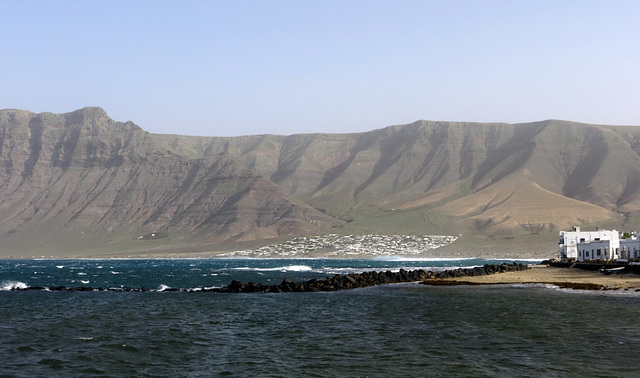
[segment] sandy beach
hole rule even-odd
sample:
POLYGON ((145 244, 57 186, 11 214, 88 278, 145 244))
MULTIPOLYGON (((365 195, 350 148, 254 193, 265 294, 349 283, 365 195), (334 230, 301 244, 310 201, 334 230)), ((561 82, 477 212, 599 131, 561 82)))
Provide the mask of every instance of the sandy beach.
POLYGON ((553 284, 564 288, 587 289, 595 290, 606 289, 625 289, 640 290, 640 275, 632 273, 605 275, 597 271, 589 271, 573 268, 561 268, 551 267, 544 265, 534 265, 529 269, 522 271, 493 274, 493 275, 441 279, 432 279, 425 282, 426 284, 437 285, 452 285, 467 284, 471 285, 484 284, 509 284, 522 283, 553 284))

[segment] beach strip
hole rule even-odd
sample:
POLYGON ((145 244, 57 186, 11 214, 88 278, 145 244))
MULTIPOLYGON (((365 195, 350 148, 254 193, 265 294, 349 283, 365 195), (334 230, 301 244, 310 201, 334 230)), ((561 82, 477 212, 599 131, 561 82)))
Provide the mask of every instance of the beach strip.
POLYGON ((632 273, 626 273, 606 275, 596 271, 590 271, 573 268, 561 268, 544 265, 532 265, 530 269, 520 271, 500 273, 489 275, 446 278, 436 278, 425 280, 424 285, 480 285, 503 284, 552 284, 562 288, 569 288, 587 290, 619 289, 640 290, 640 275, 632 273))

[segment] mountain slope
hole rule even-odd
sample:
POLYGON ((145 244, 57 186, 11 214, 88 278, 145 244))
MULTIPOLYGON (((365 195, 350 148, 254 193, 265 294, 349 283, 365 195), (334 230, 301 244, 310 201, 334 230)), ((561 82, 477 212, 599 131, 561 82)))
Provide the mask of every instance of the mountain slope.
POLYGON ((550 235, 574 225, 640 229, 640 128, 581 124, 552 120, 517 125, 419 121, 363 133, 345 134, 261 135, 223 138, 149 134, 134 124, 114 122, 100 108, 86 108, 67 114, 33 113, 17 110, 0 110, 0 254, 10 254, 10 250, 78 250, 101 244, 105 250, 146 250, 155 248, 216 249, 219 243, 263 240, 324 232, 400 234, 461 234, 493 238, 509 238, 540 233, 550 235))
POLYGON ((305 233, 342 223, 297 200, 273 183, 223 155, 195 158, 186 158, 158 146, 153 137, 132 123, 118 123, 108 118, 101 109, 87 108, 72 113, 57 115, 47 113, 39 114, 7 110, 0 112, 1 158, 2 174, 0 178, 0 229, 5 246, 20 244, 36 249, 86 235, 116 237, 130 239, 148 234, 197 236, 204 242, 268 238, 305 233))
MULTIPOLYGON (((442 213, 452 216, 451 225, 465 225, 448 229, 455 231, 507 234, 529 233, 533 229, 554 230, 587 221, 619 224, 632 217, 640 208, 640 128, 590 125, 551 120, 527 124, 487 124, 434 122, 422 121, 359 134, 331 135, 318 134, 283 136, 260 136, 198 139, 204 146, 199 153, 228 155, 275 182, 290 193, 317 208, 325 209, 329 214, 349 220, 354 219, 376 208, 382 212, 393 209, 428 211, 442 201, 468 202, 482 211, 476 215, 450 210, 452 206, 439 208, 442 213), (527 179, 521 187, 534 188, 537 194, 506 202, 511 210, 508 221, 487 229, 483 222, 465 222, 456 218, 491 219, 492 199, 514 184, 502 183, 513 175, 527 179), (538 214, 535 221, 515 209, 535 209, 538 214), (531 223, 545 223, 532 229, 531 223), (560 216, 558 209, 567 209, 560 216)), ((173 136, 187 146, 190 140, 173 136)), ((416 230, 428 225, 416 224, 416 230)))

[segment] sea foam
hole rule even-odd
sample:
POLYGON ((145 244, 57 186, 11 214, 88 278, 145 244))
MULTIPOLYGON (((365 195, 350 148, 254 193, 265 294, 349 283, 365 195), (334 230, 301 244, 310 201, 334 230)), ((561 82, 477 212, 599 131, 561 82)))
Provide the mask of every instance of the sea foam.
POLYGON ((376 261, 411 261, 434 262, 459 261, 476 259, 472 257, 412 257, 408 256, 386 255, 380 255, 378 256, 372 257, 369 259, 376 261))
POLYGON ((290 265, 286 266, 282 266, 270 268, 248 267, 241 267, 233 268, 234 270, 247 271, 254 271, 258 272, 265 271, 289 271, 304 272, 313 271, 312 267, 305 265, 290 265))
POLYGON ((3 281, 0 285, 0 291, 8 291, 18 289, 25 289, 29 286, 27 284, 19 281, 3 281))

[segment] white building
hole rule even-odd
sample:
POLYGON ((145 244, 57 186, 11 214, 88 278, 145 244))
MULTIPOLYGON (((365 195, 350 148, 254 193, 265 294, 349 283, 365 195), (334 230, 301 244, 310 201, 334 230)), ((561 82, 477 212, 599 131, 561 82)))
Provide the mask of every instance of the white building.
POLYGON ((620 240, 620 257, 623 259, 627 259, 630 261, 634 260, 636 261, 640 260, 640 240, 635 233, 632 233, 630 237, 620 240))
MULTIPOLYGON (((620 258, 620 236, 618 231, 612 230, 580 231, 580 227, 574 227, 572 231, 560 231, 560 240, 558 246, 558 251, 559 255, 562 260, 573 260, 577 261, 594 260, 608 260, 620 258)), ((640 251, 640 244, 637 249, 640 251)))

